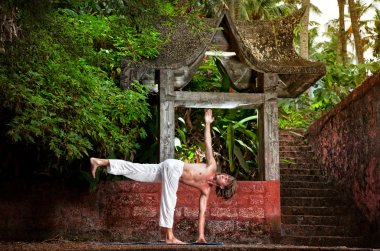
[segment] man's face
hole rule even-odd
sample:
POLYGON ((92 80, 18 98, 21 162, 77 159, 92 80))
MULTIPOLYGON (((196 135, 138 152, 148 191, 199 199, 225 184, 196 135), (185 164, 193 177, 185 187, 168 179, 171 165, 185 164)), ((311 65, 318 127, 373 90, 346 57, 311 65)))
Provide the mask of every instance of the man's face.
POLYGON ((230 184, 231 180, 231 176, 223 173, 222 174, 218 174, 216 177, 216 181, 220 188, 225 189, 223 188, 230 184))

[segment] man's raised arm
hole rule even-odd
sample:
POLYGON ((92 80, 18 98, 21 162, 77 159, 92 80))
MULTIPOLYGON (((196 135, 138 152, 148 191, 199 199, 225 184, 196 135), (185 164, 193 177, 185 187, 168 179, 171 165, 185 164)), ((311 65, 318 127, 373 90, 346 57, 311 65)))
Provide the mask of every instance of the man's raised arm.
POLYGON ((215 165, 214 167, 216 168, 216 163, 215 159, 214 159, 212 147, 211 130, 211 124, 214 120, 213 116, 212 115, 212 110, 210 109, 205 109, 205 128, 204 132, 205 142, 206 156, 206 160, 207 166, 214 165, 215 165))

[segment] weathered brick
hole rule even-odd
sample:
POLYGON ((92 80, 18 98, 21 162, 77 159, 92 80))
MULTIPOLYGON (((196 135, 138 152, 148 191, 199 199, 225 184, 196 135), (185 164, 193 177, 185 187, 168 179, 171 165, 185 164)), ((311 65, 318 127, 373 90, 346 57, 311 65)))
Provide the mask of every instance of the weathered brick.
POLYGON ((234 231, 235 229, 235 224, 233 220, 222 221, 220 220, 211 220, 207 222, 207 227, 210 233, 212 234, 229 233, 234 231))
MULTIPOLYGON (((265 191, 263 182, 259 181, 257 182, 250 182, 243 186, 239 187, 238 188, 238 192, 249 193, 264 193, 265 191)), ((242 183, 244 183, 243 181, 242 183)))
POLYGON ((155 206, 160 204, 160 198, 159 194, 155 193, 145 193, 147 194, 143 194, 143 197, 144 205, 150 205, 155 206))
POLYGON ((215 218, 225 218, 232 219, 237 217, 238 215, 237 209, 235 208, 230 208, 218 207, 216 208, 211 208, 211 216, 215 218))
POLYGON ((263 205, 264 203, 264 199, 263 195, 253 195, 249 196, 249 203, 252 205, 263 205))
POLYGON ((158 214, 158 208, 154 207, 138 206, 133 208, 133 216, 136 217, 144 217, 149 218, 156 217, 158 214))
POLYGON ((347 191, 351 191, 358 207, 366 216, 371 223, 380 222, 380 191, 377 186, 380 182, 380 176, 371 163, 376 163, 379 167, 380 157, 380 78, 380 72, 378 72, 370 77, 358 87, 340 103, 310 126, 307 133, 309 142, 312 146, 315 153, 320 164, 325 168, 324 173, 329 176, 328 179, 333 181, 347 191))
MULTIPOLYGON (((143 187, 144 183, 125 181, 119 182, 102 182, 96 193, 90 194, 85 192, 81 193, 59 187, 55 183, 35 184, 21 183, 20 188, 20 193, 13 192, 14 196, 8 196, 0 195, 2 214, 7 217, 6 221, 0 221, 0 232, 12 231, 22 238, 30 238, 30 229, 39 229, 43 232, 58 233, 65 238, 92 238, 105 241, 157 241, 164 236, 159 236, 158 227, 160 196, 160 184, 146 184, 147 188, 143 187), (159 192, 150 192, 155 190, 159 192), (72 194, 76 194, 75 198, 72 194)), ((260 238, 259 234, 253 237, 252 227, 257 226, 255 233, 260 231, 260 227, 269 228, 265 224, 261 225, 264 221, 254 209, 261 199, 266 203, 279 207, 274 201, 273 195, 266 196, 266 192, 278 188, 270 182, 264 181, 257 187, 255 182, 238 182, 239 189, 236 195, 230 200, 218 199, 213 191, 210 195, 206 215, 206 238, 211 241, 228 241, 250 240, 260 238), (246 224, 243 222, 250 222, 247 226, 248 231, 239 231, 236 226, 246 224), (253 190, 261 192, 254 194, 253 190), (244 211, 238 209, 249 208, 244 211), (250 186, 246 190, 244 186, 250 186), (243 190, 251 192, 241 192, 243 190)), ((186 240, 194 240, 197 235, 199 192, 195 189, 182 185, 177 194, 178 200, 175 215, 175 222, 173 227, 180 238, 186 240)), ((41 233, 34 232, 33 239, 41 233)), ((11 187, 18 187, 14 183, 11 187)))
POLYGON ((181 209, 183 209, 183 216, 187 218, 197 219, 198 217, 199 212, 199 208, 196 207, 196 208, 185 207, 181 209))
POLYGON ((242 218, 248 219, 251 218, 264 218, 265 216, 264 208, 260 207, 251 207, 247 208, 239 208, 239 217, 242 218))

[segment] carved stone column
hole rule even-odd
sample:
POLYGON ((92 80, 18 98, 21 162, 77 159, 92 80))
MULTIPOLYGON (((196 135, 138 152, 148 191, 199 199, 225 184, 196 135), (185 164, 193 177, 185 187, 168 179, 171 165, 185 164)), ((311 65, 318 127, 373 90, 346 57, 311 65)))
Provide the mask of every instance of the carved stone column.
POLYGON ((274 94, 277 84, 278 78, 277 74, 263 74, 262 78, 263 82, 264 92, 270 94, 271 98, 266 100, 259 108, 259 164, 260 170, 261 180, 279 180, 280 176, 279 165, 279 143, 278 120, 278 107, 277 98, 274 94))
POLYGON ((159 70, 159 84, 160 106, 160 143, 160 152, 159 156, 160 158, 160 162, 165 160, 169 158, 174 158, 174 150, 175 124, 175 120, 174 97, 175 99, 174 89, 173 72, 170 70, 159 70))

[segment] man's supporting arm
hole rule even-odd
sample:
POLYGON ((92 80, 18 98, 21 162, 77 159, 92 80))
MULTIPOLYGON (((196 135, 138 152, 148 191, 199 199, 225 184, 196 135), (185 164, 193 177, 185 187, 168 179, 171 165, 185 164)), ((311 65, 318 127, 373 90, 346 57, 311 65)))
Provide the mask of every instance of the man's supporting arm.
POLYGON ((205 214, 207 206, 208 196, 209 195, 203 194, 202 193, 199 199, 199 217, 198 228, 199 236, 197 240, 197 242, 206 242, 204 233, 205 223, 205 214))

